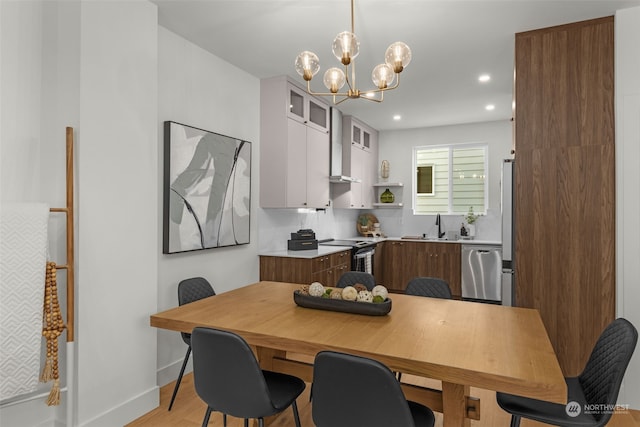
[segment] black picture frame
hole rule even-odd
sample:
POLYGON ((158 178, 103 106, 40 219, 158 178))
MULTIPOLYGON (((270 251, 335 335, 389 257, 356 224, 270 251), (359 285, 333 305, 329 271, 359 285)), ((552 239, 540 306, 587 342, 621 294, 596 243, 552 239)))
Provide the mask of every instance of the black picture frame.
POLYGON ((170 254, 246 244, 250 243, 251 181, 251 142, 209 131, 172 121, 164 121, 163 229, 163 254, 170 254))

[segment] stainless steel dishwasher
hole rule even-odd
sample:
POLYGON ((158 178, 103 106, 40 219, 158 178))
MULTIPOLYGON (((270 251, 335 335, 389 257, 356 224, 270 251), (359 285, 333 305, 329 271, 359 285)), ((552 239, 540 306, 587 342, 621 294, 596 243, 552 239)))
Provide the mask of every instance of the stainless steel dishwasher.
POLYGON ((502 251, 500 246, 486 245, 462 245, 461 254, 462 258, 461 262, 462 272, 461 282, 463 299, 475 300, 485 302, 500 303, 501 299, 501 273, 502 251))

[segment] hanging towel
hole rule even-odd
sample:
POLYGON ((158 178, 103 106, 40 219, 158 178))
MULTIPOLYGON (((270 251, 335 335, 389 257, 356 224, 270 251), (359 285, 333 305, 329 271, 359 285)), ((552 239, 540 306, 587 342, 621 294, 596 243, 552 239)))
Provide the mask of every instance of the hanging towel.
POLYGON ((364 271, 370 274, 373 274, 372 267, 372 259, 373 251, 371 251, 367 253, 365 257, 365 267, 364 271))
POLYGON ((372 262, 374 253, 375 253, 375 249, 364 251, 355 254, 356 266, 355 270, 370 273, 368 274, 373 274, 373 266, 372 262))
POLYGON ((0 401, 34 391, 38 387, 40 365, 42 318, 47 248, 47 229, 49 213, 49 207, 44 204, 3 204, 0 210, 0 401))

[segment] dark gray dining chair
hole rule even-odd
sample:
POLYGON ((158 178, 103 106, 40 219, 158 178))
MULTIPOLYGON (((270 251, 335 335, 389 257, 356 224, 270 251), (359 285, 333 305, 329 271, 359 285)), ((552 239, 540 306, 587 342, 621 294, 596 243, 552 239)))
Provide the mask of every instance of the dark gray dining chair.
MULTIPOLYGON (((182 280, 178 285, 178 302, 180 306, 205 298, 216 295, 214 290, 210 283, 205 279, 201 277, 195 277, 182 280)), ((173 405, 191 353, 191 335, 187 333, 180 333, 183 340, 188 346, 179 375, 177 379, 168 409, 170 411, 173 405)))
POLYGON ((207 427, 212 410, 236 417, 245 419, 245 427, 250 419, 258 419, 260 427, 264 427, 264 417, 277 414, 292 406, 296 427, 300 427, 300 423, 296 400, 307 386, 301 378, 285 374, 262 370, 251 348, 245 340, 235 333, 210 328, 198 327, 193 330, 191 339, 193 351, 194 381, 196 391, 200 398, 208 405, 202 426, 207 427))
POLYGON ((511 427, 519 427, 521 418, 525 418, 552 425, 583 427, 601 427, 606 425, 611 417, 625 372, 637 343, 638 333, 635 327, 624 318, 618 318, 608 325, 598 339, 583 371, 578 377, 565 378, 568 391, 567 405, 549 402, 498 392, 496 395, 499 406, 511 415, 511 427))
POLYGON ((428 407, 411 401, 407 401, 399 383, 389 368, 376 360, 348 354, 329 351, 322 351, 316 355, 314 363, 312 417, 316 427, 354 427, 358 426, 377 427, 399 426, 406 427, 433 427, 435 420, 434 414, 428 407))
POLYGON ((431 277, 416 277, 409 281, 404 294, 410 295, 446 299, 451 299, 452 297, 451 291, 448 283, 443 279, 431 277))
POLYGON ((357 271, 350 271, 342 274, 338 280, 336 287, 339 288, 343 288, 347 286, 352 286, 356 284, 362 284, 367 287, 367 289, 371 291, 376 285, 375 279, 373 275, 369 273, 357 271))

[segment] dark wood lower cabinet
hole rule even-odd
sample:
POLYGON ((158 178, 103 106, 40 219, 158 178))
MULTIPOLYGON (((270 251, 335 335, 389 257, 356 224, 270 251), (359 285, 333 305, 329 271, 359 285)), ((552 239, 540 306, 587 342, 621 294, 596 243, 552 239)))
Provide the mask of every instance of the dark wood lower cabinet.
MULTIPOLYGON (((461 298, 461 245, 456 243, 444 243, 389 240, 378 244, 374 260, 374 271, 377 283, 385 286, 392 292, 404 292, 409 281, 415 277, 425 276, 442 278, 449 283, 454 298, 461 298)), ((260 280, 266 280, 308 284, 317 281, 329 287, 335 286, 340 276, 351 269, 350 251, 343 251, 334 254, 312 258, 298 258, 271 256, 260 256, 260 280)))
POLYGON ((314 258, 301 258, 270 256, 260 256, 260 280, 289 282, 294 283, 308 284, 317 281, 328 287, 335 286, 339 277, 345 272, 350 270, 350 251, 348 250, 323 256, 319 256, 314 258))
POLYGON ((461 244, 451 243, 419 242, 407 241, 385 241, 383 268, 383 284, 392 291, 399 292, 404 292, 409 281, 415 277, 425 276, 442 278, 448 282, 454 297, 461 297, 461 244))

